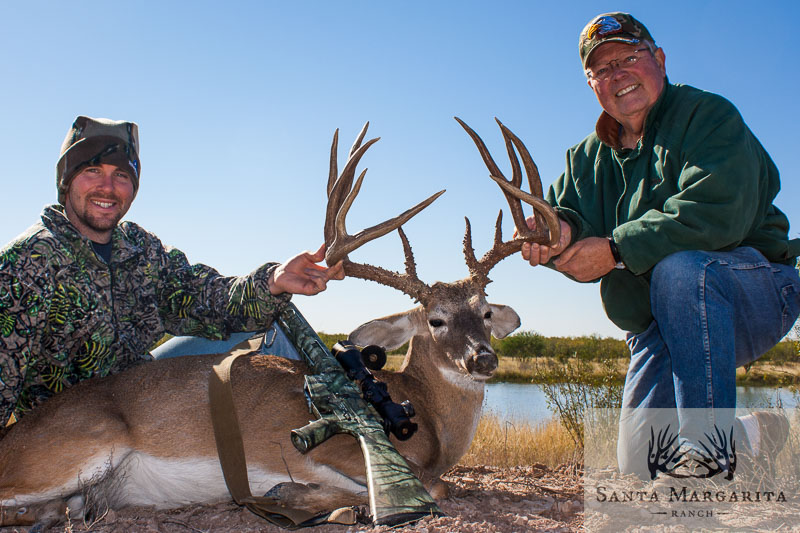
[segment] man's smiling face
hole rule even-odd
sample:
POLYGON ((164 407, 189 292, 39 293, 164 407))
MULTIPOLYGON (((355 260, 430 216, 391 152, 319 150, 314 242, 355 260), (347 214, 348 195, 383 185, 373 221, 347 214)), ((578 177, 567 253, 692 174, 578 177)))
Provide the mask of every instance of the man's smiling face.
POLYGON ((135 193, 133 181, 128 173, 113 165, 99 164, 86 167, 77 173, 70 183, 65 202, 66 215, 72 224, 84 235, 97 243, 106 243, 110 241, 113 230, 131 206, 135 193))
POLYGON ((606 79, 589 79, 588 83, 593 90, 602 108, 624 126, 634 123, 643 124, 648 112, 658 99, 665 85, 665 56, 663 50, 659 48, 652 54, 648 51, 640 52, 638 61, 631 65, 626 65, 624 59, 636 54, 635 50, 645 47, 643 43, 633 45, 617 42, 608 42, 598 47, 591 55, 588 69, 595 72, 606 67, 611 68, 611 75, 606 79))

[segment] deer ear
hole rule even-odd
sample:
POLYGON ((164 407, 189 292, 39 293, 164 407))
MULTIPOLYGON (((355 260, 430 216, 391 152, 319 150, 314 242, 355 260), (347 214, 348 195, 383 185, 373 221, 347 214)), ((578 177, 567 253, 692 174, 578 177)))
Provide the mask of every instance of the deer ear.
POLYGON ((510 306, 495 304, 490 304, 492 311, 492 335, 499 340, 505 337, 520 326, 521 322, 517 313, 510 306))
POLYGON ((415 310, 411 310, 404 313, 397 314, 373 320, 361 325, 350 333, 349 340, 355 344, 360 346, 377 345, 381 346, 386 350, 391 350, 400 347, 417 333, 417 328, 411 316, 415 310))

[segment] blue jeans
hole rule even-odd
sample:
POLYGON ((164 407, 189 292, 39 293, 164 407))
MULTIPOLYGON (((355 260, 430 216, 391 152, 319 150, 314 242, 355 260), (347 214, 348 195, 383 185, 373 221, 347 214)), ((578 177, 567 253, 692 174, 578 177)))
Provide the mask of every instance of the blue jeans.
POLYGON ((186 336, 174 337, 150 352, 155 359, 161 359, 180 356, 216 353, 225 353, 238 344, 257 335, 263 336, 259 353, 265 354, 278 355, 286 358, 299 360, 301 359, 294 346, 278 325, 273 324, 265 333, 251 332, 232 333, 227 340, 214 340, 198 337, 186 336))
POLYGON ((736 392, 735 377, 736 368, 754 361, 776 344, 791 328, 800 312, 800 278, 794 267, 771 263, 759 252, 749 247, 742 247, 729 252, 684 251, 669 255, 655 266, 651 280, 651 304, 654 320, 644 332, 636 334, 628 333, 626 340, 631 352, 631 359, 624 387, 618 446, 618 459, 621 472, 641 474, 646 471, 646 457, 651 434, 647 411, 668 409, 674 415, 670 427, 681 435, 680 443, 686 443, 687 436, 712 432, 715 426, 727 434, 733 429, 735 434, 741 434, 735 423, 736 392))

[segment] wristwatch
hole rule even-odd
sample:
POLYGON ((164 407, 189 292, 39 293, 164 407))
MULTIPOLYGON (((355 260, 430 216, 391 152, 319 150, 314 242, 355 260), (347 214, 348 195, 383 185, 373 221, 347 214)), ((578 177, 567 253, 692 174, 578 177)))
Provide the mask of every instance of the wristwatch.
POLYGON ((625 269, 626 267, 621 258, 617 245, 612 236, 608 237, 609 247, 612 255, 615 262, 615 269, 625 269))

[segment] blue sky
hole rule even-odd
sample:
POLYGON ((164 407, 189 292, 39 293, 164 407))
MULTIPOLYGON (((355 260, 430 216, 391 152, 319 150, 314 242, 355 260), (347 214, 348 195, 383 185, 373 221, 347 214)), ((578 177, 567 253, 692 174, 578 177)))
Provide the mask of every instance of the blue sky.
MULTIPOLYGON (((139 194, 127 216, 186 253, 191 261, 212 265, 227 275, 248 273, 264 261, 279 261, 322 242, 329 147, 334 129, 340 128, 340 160, 365 121, 371 121, 369 135, 382 137, 365 155, 361 166, 370 168, 362 191, 347 221, 351 233, 394 215, 443 187, 448 192, 406 226, 423 281, 453 281, 467 275, 461 250, 465 215, 471 219, 477 254, 490 247, 494 220, 505 202, 471 142, 452 117, 460 116, 484 138, 502 168, 509 169, 495 115, 523 139, 538 164, 545 188, 563 171, 565 150, 588 135, 601 111, 583 77, 577 53, 578 33, 594 14, 628 10, 645 23, 666 54, 669 79, 719 93, 733 101, 781 170, 783 188, 775 203, 790 217, 792 237, 800 235, 800 191, 796 125, 800 116, 796 40, 800 3, 723 1, 621 2, 448 1, 362 2, 353 1, 235 2, 40 2, 0 2, 0 66, 3 74, 0 149, 0 243, 8 242, 37 220, 43 206, 55 202, 54 167, 64 135, 77 114, 131 120, 139 123, 143 174, 139 194)), ((490 301, 512 305, 522 317, 522 329, 549 335, 623 335, 603 314, 596 284, 578 284, 544 268, 532 269, 517 256, 504 260, 491 272, 490 301)), ((322 295, 294 299, 313 326, 325 332, 347 332, 369 319, 412 308, 411 298, 368 281, 337 281, 322 295)), ((395 232, 353 253, 352 259, 401 270, 403 255, 395 232)), ((514 230, 505 206, 505 236, 514 230)))

